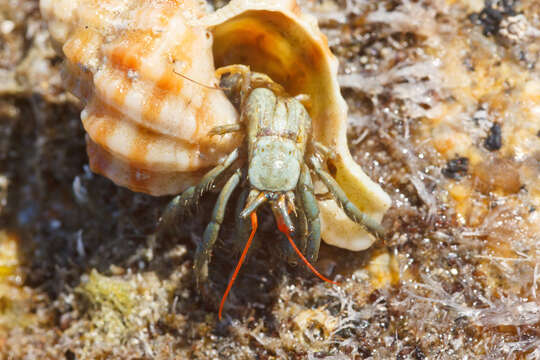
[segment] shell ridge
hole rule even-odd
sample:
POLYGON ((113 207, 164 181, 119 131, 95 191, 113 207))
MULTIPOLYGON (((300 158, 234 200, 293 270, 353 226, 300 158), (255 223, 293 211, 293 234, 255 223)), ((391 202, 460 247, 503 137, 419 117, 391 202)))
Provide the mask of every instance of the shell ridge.
MULTIPOLYGON (((107 120, 106 115, 112 111, 112 116, 118 116, 114 110, 97 101, 88 106, 82 121, 91 139, 98 145, 102 147, 109 153, 122 159, 126 162, 130 162, 142 168, 148 169, 145 164, 145 159, 140 156, 134 157, 133 152, 141 150, 136 148, 141 145, 142 139, 146 139, 147 143, 145 146, 149 149, 153 147, 167 147, 172 155, 175 164, 185 164, 194 145, 171 138, 166 139, 161 134, 155 133, 150 130, 143 128, 128 120, 122 121, 115 121, 107 120), (102 118, 97 118, 94 108, 101 108, 102 118), (124 146, 116 146, 120 141, 124 146)), ((205 164, 204 158, 199 161, 190 163, 207 167, 211 164, 205 164)), ((165 170, 170 169, 164 164, 160 165, 155 162, 156 169, 165 170)))

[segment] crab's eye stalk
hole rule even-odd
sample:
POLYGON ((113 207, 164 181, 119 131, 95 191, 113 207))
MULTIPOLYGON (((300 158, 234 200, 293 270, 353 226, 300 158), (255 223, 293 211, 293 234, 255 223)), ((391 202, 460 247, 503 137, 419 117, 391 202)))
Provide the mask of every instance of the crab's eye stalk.
POLYGON ((223 319, 222 318, 222 312, 224 304, 231 289, 233 284, 244 261, 257 229, 258 225, 257 217, 255 211, 251 212, 251 216, 252 230, 249 238, 246 244, 233 274, 229 282, 221 301, 218 314, 219 320, 223 319))

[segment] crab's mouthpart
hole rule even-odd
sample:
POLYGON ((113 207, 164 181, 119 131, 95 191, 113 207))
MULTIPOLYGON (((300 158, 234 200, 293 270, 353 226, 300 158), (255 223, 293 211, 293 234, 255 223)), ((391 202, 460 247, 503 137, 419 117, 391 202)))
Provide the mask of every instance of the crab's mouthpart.
POLYGON ((264 192, 259 192, 258 190, 252 189, 249 194, 246 206, 240 214, 241 218, 246 218, 256 211, 258 207, 265 203, 269 199, 264 192))
POLYGON ((290 214, 292 213, 296 213, 294 202, 294 194, 291 192, 278 192, 260 191, 253 188, 249 193, 246 205, 240 213, 241 217, 246 218, 256 211, 260 206, 267 202, 269 202, 277 224, 280 226, 285 226, 290 234, 294 234, 295 230, 290 214))
POLYGON ((295 211, 294 207, 294 203, 291 203, 291 201, 287 201, 285 194, 280 194, 277 199, 271 203, 272 212, 273 212, 276 223, 278 226, 278 228, 286 228, 289 234, 295 234, 295 229, 290 214, 291 212, 295 211))

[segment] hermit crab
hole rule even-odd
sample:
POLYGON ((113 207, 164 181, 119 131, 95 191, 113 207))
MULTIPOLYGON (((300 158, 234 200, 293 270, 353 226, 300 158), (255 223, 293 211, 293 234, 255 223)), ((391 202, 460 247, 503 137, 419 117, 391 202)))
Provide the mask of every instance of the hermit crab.
POLYGON ((155 195, 177 194, 163 214, 162 223, 173 223, 178 215, 187 213, 207 191, 220 191, 213 213, 195 257, 195 270, 199 286, 207 280, 212 247, 217 238, 228 201, 236 188, 240 188, 236 218, 239 243, 248 240, 222 301, 219 314, 257 228, 256 209, 264 203, 269 203, 278 226, 300 257, 322 278, 309 263, 317 259, 320 237, 327 243, 352 250, 361 250, 370 246, 381 227, 379 222, 391 203, 388 195, 366 176, 350 155, 346 141, 347 108, 336 79, 337 63, 313 17, 302 13, 294 0, 234 0, 216 12, 208 12, 199 0, 41 0, 41 10, 48 23, 53 40, 66 57, 66 84, 83 103, 82 121, 87 134, 87 147, 91 169, 130 189, 155 195))

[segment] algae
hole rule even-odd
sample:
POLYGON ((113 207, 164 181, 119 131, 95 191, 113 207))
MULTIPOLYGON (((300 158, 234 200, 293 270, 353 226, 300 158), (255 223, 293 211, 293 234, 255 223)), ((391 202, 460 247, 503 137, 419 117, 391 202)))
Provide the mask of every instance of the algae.
MULTIPOLYGON (((199 242, 208 219, 203 216, 179 224, 179 233, 158 240, 153 231, 168 198, 154 198, 122 189, 88 170, 83 130, 79 118, 80 104, 61 87, 62 60, 53 50, 36 0, 3 1, 0 8, 0 358, 10 359, 466 359, 540 359, 540 310, 538 298, 540 275, 540 136, 540 92, 539 51, 540 7, 538 1, 474 0, 301 0, 302 9, 315 15, 340 61, 340 83, 350 109, 349 145, 356 161, 392 196, 393 206, 384 220, 390 234, 372 248, 358 254, 323 245, 317 267, 342 285, 329 287, 302 269, 289 266, 275 249, 276 230, 269 214, 261 214, 261 228, 251 254, 229 298, 224 321, 218 322, 215 309, 239 254, 231 250, 233 226, 224 226, 211 266, 211 288, 206 297, 196 293, 192 269, 194 246, 199 242)), ((201 214, 209 214, 215 197, 201 203, 201 214)), ((230 213, 224 224, 234 224, 230 213)))

